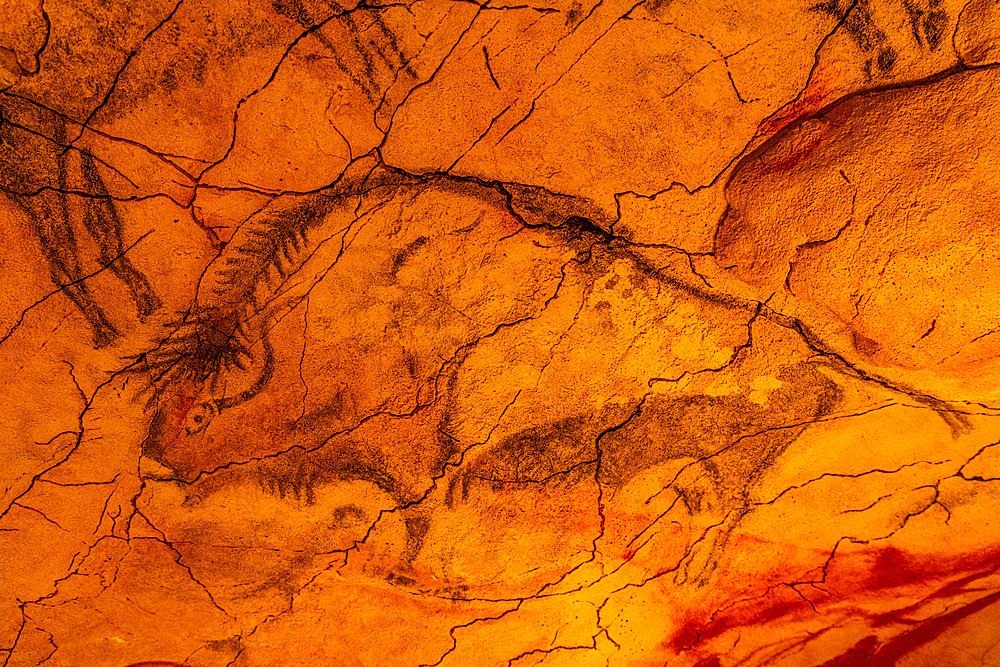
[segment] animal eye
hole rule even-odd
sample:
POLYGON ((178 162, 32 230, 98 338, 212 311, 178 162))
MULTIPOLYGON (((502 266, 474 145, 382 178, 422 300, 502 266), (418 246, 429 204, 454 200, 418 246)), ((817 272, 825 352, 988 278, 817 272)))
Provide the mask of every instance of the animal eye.
POLYGON ((192 435, 198 433, 204 430, 211 422, 216 413, 216 409, 211 401, 207 401, 197 404, 188 415, 184 426, 185 434, 192 435))

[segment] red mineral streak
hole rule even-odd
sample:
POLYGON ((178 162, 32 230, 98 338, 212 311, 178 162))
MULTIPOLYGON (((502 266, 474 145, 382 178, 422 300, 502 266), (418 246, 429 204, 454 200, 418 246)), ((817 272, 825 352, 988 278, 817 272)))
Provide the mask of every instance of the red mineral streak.
POLYGON ((842 654, 824 663, 818 667, 849 667, 853 666, 858 667, 867 663, 873 653, 878 647, 878 638, 874 635, 867 636, 842 654))
POLYGON ((763 138, 773 135, 794 122, 818 111, 824 104, 830 93, 832 76, 827 74, 822 77, 817 77, 809 82, 806 88, 796 99, 782 107, 773 114, 759 123, 757 136, 763 138))
POLYGON ((672 639, 662 644, 664 648, 668 648, 677 653, 688 650, 692 648, 701 641, 702 635, 700 631, 700 623, 692 621, 688 621, 677 631, 672 639))
POLYGON ((824 142, 826 133, 818 133, 812 137, 807 145, 777 162, 771 165, 766 169, 766 173, 779 174, 789 171, 813 154, 824 142))
POLYGON ((743 609, 723 613, 708 621, 690 620, 684 624, 672 640, 665 644, 676 653, 689 650, 699 643, 716 637, 733 628, 748 627, 763 625, 781 618, 813 611, 808 602, 791 590, 777 589, 771 591, 756 604, 746 604, 743 609), (776 601, 764 602, 776 598, 781 598, 776 601))
POLYGON ((721 667, 721 662, 718 656, 714 656, 700 661, 694 667, 721 667))
POLYGON ((872 571, 866 582, 868 589, 873 590, 907 585, 922 582, 932 574, 896 547, 887 547, 877 553, 872 566, 872 571))
MULTIPOLYGON (((920 623, 914 628, 883 643, 879 643, 876 635, 869 635, 843 654, 824 663, 819 667, 890 667, 909 653, 932 641, 965 618, 1000 602, 1000 592, 996 592, 948 613, 933 617, 920 623)), ((905 618, 899 621, 906 622, 905 618)))
POLYGON ((148 444, 156 457, 166 456, 164 463, 168 460, 176 462, 184 458, 184 453, 177 450, 178 445, 183 444, 186 430, 190 426, 188 417, 198 404, 203 385, 188 381, 180 383, 176 393, 165 399, 165 404, 160 406, 151 426, 151 438, 148 444), (177 459, 180 453, 181 459, 177 459))
POLYGON ((180 433, 190 412, 196 404, 201 391, 199 386, 189 383, 184 383, 179 389, 178 393, 173 396, 167 409, 165 428, 169 436, 164 440, 171 443, 180 433))
POLYGON ((521 220, 514 215, 507 213, 503 213, 498 218, 497 224, 498 228, 508 235, 516 234, 524 229, 525 227, 521 220))
MULTIPOLYGON (((890 546, 869 549, 849 559, 842 557, 839 567, 831 568, 818 590, 830 595, 810 602, 792 585, 774 585, 762 596, 748 599, 722 611, 707 611, 699 618, 690 617, 662 646, 677 653, 691 650, 733 629, 759 627, 776 622, 788 624, 807 618, 831 604, 841 606, 852 601, 882 597, 888 600, 913 593, 922 586, 929 591, 919 602, 884 613, 878 613, 859 608, 851 613, 855 620, 867 617, 871 628, 910 627, 898 635, 880 640, 874 633, 819 667, 889 667, 907 654, 934 640, 965 618, 1000 602, 1000 591, 991 593, 951 611, 918 622, 919 612, 934 600, 951 600, 977 591, 973 583, 1000 570, 1000 549, 975 554, 945 558, 919 557, 890 546), (942 586, 942 580, 958 577, 942 586)), ((697 665, 713 665, 711 658, 697 665)))

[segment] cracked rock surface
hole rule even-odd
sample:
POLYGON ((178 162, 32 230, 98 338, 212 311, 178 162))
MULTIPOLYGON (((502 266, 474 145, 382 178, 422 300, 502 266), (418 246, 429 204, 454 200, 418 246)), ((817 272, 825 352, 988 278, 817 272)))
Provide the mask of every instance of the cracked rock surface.
POLYGON ((1000 666, 1000 231, 1000 3, 996 0, 702 0, 402 1, 8 0, 0 5, 0 367, 6 418, 0 420, 0 662, 2 667, 517 666, 727 667, 1000 666))

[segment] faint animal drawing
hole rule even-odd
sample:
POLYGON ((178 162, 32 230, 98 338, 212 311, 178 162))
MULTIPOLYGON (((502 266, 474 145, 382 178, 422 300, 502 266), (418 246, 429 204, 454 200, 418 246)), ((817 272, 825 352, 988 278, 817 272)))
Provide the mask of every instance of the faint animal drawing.
MULTIPOLYGON (((840 390, 815 362, 786 367, 778 376, 783 386, 771 393, 764 407, 743 396, 653 396, 628 421, 614 429, 594 434, 593 425, 607 420, 607 414, 573 416, 554 423, 528 428, 497 443, 448 478, 445 502, 452 505, 468 501, 473 485, 487 485, 497 492, 532 484, 570 491, 575 485, 595 482, 612 491, 620 489, 642 472, 667 462, 690 458, 702 474, 703 482, 671 481, 670 486, 690 513, 718 518, 725 524, 716 537, 692 555, 679 578, 704 583, 714 569, 731 530, 750 509, 750 492, 767 468, 815 420, 830 413, 840 400, 840 390)), ((346 197, 369 188, 370 184, 342 192, 335 189, 307 197, 291 206, 262 213, 226 251, 216 282, 202 286, 206 303, 233 304, 229 307, 201 305, 192 310, 185 322, 144 358, 155 392, 150 404, 153 412, 145 453, 176 469, 180 481, 193 481, 203 470, 185 470, 170 453, 175 439, 199 434, 222 411, 255 397, 268 385, 275 365, 266 329, 275 289, 299 267, 310 229, 346 197), (216 396, 216 388, 228 383, 247 388, 227 398, 216 396)), ((259 484, 270 493, 312 504, 317 486, 340 481, 366 480, 395 499, 408 535, 402 558, 411 563, 420 553, 431 522, 431 512, 404 480, 390 454, 343 437, 307 453, 297 449, 278 454, 258 466, 259 484)), ((437 444, 442 464, 455 454, 454 444, 442 436, 437 444)), ((445 382, 443 402, 454 402, 455 383, 445 382)), ((307 420, 300 425, 320 444, 324 439, 307 420)), ((401 184, 391 179, 380 183, 394 190, 401 184)), ((605 411, 621 410, 621 406, 608 406, 605 411)))
MULTIPOLYGON (((868 0, 858 0, 854 2, 842 2, 838 0, 823 0, 810 7, 812 11, 822 12, 842 22, 847 32, 866 58, 865 71, 868 80, 888 75, 895 67, 899 54, 873 16, 871 4, 868 0)), ((919 47, 935 51, 942 42, 948 17, 941 5, 941 0, 929 0, 927 9, 922 8, 919 0, 903 0, 903 6, 909 19, 913 38, 919 47)))
POLYGON ((468 497, 472 485, 489 485, 495 492, 532 486, 569 490, 583 483, 597 483, 613 492, 621 489, 641 472, 674 460, 693 459, 689 465, 701 471, 697 482, 683 482, 678 474, 668 484, 691 514, 708 514, 722 527, 717 535, 688 558, 675 579, 705 584, 715 568, 731 531, 752 508, 750 495, 755 484, 786 448, 814 421, 830 413, 840 401, 841 389, 813 363, 803 363, 783 369, 777 376, 783 387, 772 392, 763 406, 744 396, 656 396, 643 403, 629 419, 617 427, 593 433, 594 425, 609 421, 602 415, 580 415, 520 431, 492 447, 472 465, 451 480, 448 497, 452 504, 468 497))
POLYGON ((81 227, 98 246, 100 263, 125 284, 136 306, 139 319, 144 320, 162 305, 145 275, 134 267, 125 253, 122 218, 116 203, 109 193, 92 154, 67 146, 66 119, 25 105, 21 112, 33 113, 43 126, 48 126, 51 136, 32 131, 9 120, 0 105, 0 184, 8 200, 30 220, 54 284, 63 291, 81 312, 91 328, 95 347, 102 348, 114 342, 121 334, 87 284, 78 241, 81 227), (79 182, 87 190, 79 192, 73 188, 72 182, 79 182))

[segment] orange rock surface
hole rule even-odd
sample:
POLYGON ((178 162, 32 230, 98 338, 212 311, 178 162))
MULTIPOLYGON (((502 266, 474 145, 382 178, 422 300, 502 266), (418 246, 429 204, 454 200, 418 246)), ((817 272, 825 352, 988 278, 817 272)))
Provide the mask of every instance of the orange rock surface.
POLYGON ((1000 665, 1000 227, 1000 4, 995 0, 736 0, 619 0, 335 2, 326 0, 7 1, 0 5, 0 276, 0 393, 9 410, 0 422, 0 655, 3 667, 197 667, 342 666, 900 667, 1000 665))

